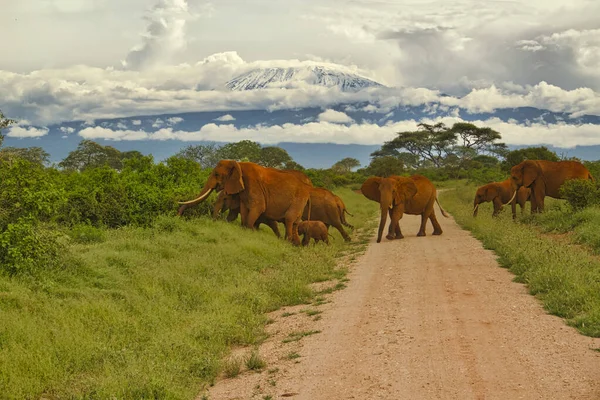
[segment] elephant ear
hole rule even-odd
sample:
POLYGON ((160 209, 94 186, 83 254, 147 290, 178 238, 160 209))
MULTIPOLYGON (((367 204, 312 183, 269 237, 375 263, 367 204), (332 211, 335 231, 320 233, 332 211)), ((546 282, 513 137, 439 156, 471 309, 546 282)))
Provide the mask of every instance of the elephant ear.
POLYGON ((405 201, 410 200, 417 194, 417 187, 412 179, 408 178, 403 179, 398 181, 398 184, 394 199, 395 204, 403 204, 405 201))
POLYGON ((498 192, 497 187, 492 185, 485 189, 485 197, 486 201, 490 202, 491 201, 498 196, 498 192))
POLYGON ((371 200, 380 203, 380 192, 379 187, 381 183, 382 179, 381 177, 373 177, 366 180, 361 187, 361 191, 365 197, 371 200))
POLYGON ((238 162, 232 160, 232 164, 229 175, 226 180, 224 186, 224 190, 226 194, 235 194, 240 192, 245 189, 245 187, 242 178, 242 171, 240 166, 238 162))
POLYGON ((530 187, 536 179, 541 177, 542 173, 541 169, 538 163, 534 161, 526 161, 523 166, 523 186, 530 187))

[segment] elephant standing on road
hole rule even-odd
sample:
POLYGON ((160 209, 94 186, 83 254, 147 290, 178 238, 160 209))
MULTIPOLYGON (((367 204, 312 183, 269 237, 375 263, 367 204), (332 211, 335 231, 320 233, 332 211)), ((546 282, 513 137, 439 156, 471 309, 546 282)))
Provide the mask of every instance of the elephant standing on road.
POLYGON ((399 221, 404 213, 415 215, 421 215, 421 224, 417 236, 426 236, 425 230, 427 219, 430 219, 434 229, 433 235, 441 235, 443 231, 435 215, 434 202, 438 204, 443 215, 449 217, 439 204, 436 189, 432 182, 424 176, 416 174, 410 177, 391 176, 387 178, 373 177, 366 180, 361 187, 361 191, 365 197, 380 204, 381 214, 377 242, 380 242, 387 219, 388 209, 391 219, 388 234, 386 238, 390 240, 403 238, 399 224, 399 221))
POLYGON ((524 187, 531 189, 531 213, 544 212, 544 202, 545 196, 561 199, 559 191, 563 183, 568 180, 575 179, 594 180, 590 172, 582 163, 575 161, 560 161, 556 162, 543 160, 526 160, 511 168, 511 182, 514 189, 513 200, 519 188, 524 187))
POLYGON ((474 200, 473 217, 477 216, 479 204, 487 202, 493 202, 494 210, 492 216, 497 216, 501 210, 504 204, 508 204, 510 202, 512 206, 512 214, 514 220, 516 217, 516 204, 519 204, 521 208, 521 213, 523 213, 526 202, 530 197, 530 189, 523 187, 520 188, 516 197, 516 200, 510 201, 514 193, 514 188, 512 187, 511 178, 500 182, 493 182, 482 186, 477 189, 474 200))
MULTIPOLYGON (((222 160, 217 163, 197 199, 179 203, 187 207, 198 204, 206 199, 213 190, 224 191, 226 195, 239 194, 240 198, 240 210, 242 226, 252 229, 256 229, 256 222, 261 217, 275 221, 283 221, 286 228, 286 238, 296 245, 300 244, 297 228, 304 210, 310 203, 310 191, 313 187, 298 179, 295 174, 261 166, 251 162, 239 162, 232 160, 222 160)), ((179 215, 183 211, 184 207, 180 207, 179 215)))

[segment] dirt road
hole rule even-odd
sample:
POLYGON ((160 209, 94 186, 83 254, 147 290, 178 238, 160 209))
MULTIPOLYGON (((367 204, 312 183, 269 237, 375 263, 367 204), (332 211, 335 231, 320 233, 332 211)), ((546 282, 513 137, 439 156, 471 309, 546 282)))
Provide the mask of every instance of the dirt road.
POLYGON ((600 399, 600 351, 600 340, 582 336, 558 318, 546 314, 537 300, 528 294, 523 285, 512 282, 513 276, 497 265, 494 254, 482 248, 481 244, 449 218, 438 217, 445 232, 440 236, 431 236, 431 224, 427 228, 428 237, 416 237, 420 218, 406 215, 400 220, 405 239, 378 243, 373 239, 367 251, 352 268, 347 288, 332 295, 330 303, 320 306, 322 318, 315 322, 302 313, 286 317, 282 310, 273 314, 275 322, 270 329, 271 337, 260 350, 270 367, 261 373, 248 372, 236 378, 219 381, 210 391, 209 399, 412 399, 600 399), (281 338, 291 331, 321 330, 292 343, 282 343, 281 338))

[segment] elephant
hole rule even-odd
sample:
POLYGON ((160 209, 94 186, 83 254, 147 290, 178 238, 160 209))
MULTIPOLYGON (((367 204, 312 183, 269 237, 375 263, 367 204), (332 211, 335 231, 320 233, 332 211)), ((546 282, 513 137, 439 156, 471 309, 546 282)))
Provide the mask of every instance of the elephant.
POLYGON ((329 245, 328 236, 332 236, 328 232, 328 227, 321 221, 312 220, 310 221, 303 221, 299 223, 298 228, 298 234, 303 235, 302 245, 306 247, 309 243, 311 238, 314 239, 315 244, 322 241, 329 245))
POLYGON ((186 207, 198 204, 206 199, 214 189, 218 192, 224 191, 226 195, 239 194, 240 202, 240 210, 242 226, 252 229, 256 229, 256 222, 261 217, 275 221, 283 221, 286 228, 286 238, 295 245, 300 245, 297 227, 306 206, 310 204, 310 190, 312 186, 298 179, 297 174, 272 168, 264 167, 252 162, 240 162, 233 160, 220 160, 212 171, 199 196, 193 200, 182 202, 178 214, 180 215, 186 207))
POLYGON ((323 188, 313 187, 310 191, 311 204, 309 209, 305 209, 303 213, 303 220, 309 220, 320 221, 324 223, 328 230, 330 225, 338 230, 346 242, 352 241, 344 229, 342 225, 352 226, 345 222, 345 218, 344 214, 345 206, 343 202, 339 197, 328 190, 323 188))
MULTIPOLYGON (((473 216, 477 217, 479 204, 487 202, 492 202, 494 207, 493 217, 497 216, 500 212, 504 204, 508 204, 514 193, 514 190, 511 183, 511 179, 507 179, 500 182, 495 182, 489 183, 478 188, 475 195, 474 202, 473 216)), ((512 213, 513 219, 516 219, 516 204, 519 204, 521 208, 521 213, 523 213, 527 201, 530 197, 530 189, 521 186, 516 197, 516 201, 512 201, 512 213)))
POLYGON ((387 178, 377 177, 368 178, 361 187, 361 191, 365 197, 380 204, 381 214, 378 232, 377 243, 381 242, 382 234, 386 223, 388 211, 391 219, 388 233, 386 238, 390 240, 403 238, 399 224, 399 221, 404 213, 412 215, 421 215, 421 224, 417 236, 426 236, 425 230, 427 219, 430 219, 434 229, 433 235, 441 235, 443 231, 435 215, 434 203, 437 203, 444 217, 449 217, 439 203, 435 186, 430 180, 418 173, 409 177, 393 176, 387 178))
POLYGON ((531 188, 531 213, 539 213, 544 211, 544 202, 545 196, 561 199, 559 189, 565 181, 573 179, 595 180, 588 169, 581 163, 577 161, 564 161, 526 160, 511 168, 511 183, 515 192, 509 203, 513 200, 516 195, 516 190, 522 187, 531 188))
MULTIPOLYGON (((213 219, 217 220, 219 214, 228 210, 227 222, 231 222, 236 220, 240 212, 240 195, 238 194, 229 195, 222 191, 218 195, 213 211, 213 219)), ((257 220, 255 224, 255 228, 258 229, 261 223, 270 227, 274 233, 279 239, 281 236, 277 221, 267 219, 261 215, 257 220)))

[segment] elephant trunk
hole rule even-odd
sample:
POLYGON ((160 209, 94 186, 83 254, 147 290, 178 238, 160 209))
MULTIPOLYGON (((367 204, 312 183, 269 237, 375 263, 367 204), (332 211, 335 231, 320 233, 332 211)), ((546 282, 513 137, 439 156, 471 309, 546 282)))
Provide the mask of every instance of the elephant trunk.
POLYGON ((380 243, 382 237, 383 231, 387 221, 387 216, 388 212, 387 208, 381 207, 381 215, 379 227, 378 232, 377 243, 380 243))
POLYGON ((392 200, 390 195, 388 200, 387 196, 381 196, 380 204, 381 212, 380 224, 379 225, 377 243, 381 242, 382 235, 387 221, 388 210, 392 208, 392 200))

